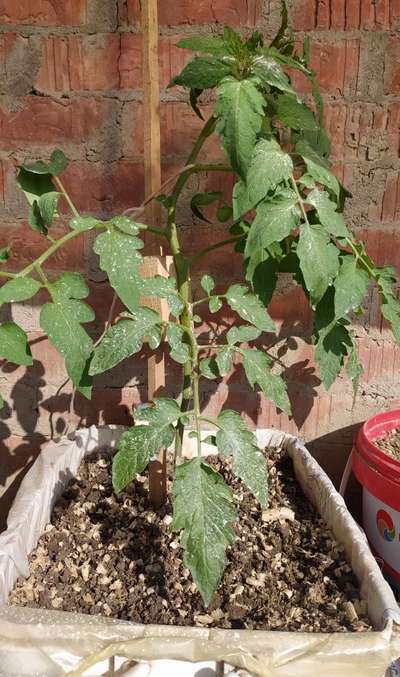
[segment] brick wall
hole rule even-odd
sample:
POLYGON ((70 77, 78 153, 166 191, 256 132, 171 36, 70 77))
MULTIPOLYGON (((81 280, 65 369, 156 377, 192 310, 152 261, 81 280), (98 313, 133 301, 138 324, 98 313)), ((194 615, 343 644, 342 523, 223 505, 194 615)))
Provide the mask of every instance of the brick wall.
MULTIPOLYGON (((138 0, 0 0, 1 103, 0 108, 0 242, 13 245, 12 266, 17 267, 31 260, 43 247, 41 238, 26 226, 26 204, 14 185, 14 164, 47 156, 56 145, 63 148, 72 161, 65 180, 79 208, 105 218, 140 202, 143 196, 141 80, 141 43, 138 0)), ((332 139, 335 170, 354 194, 347 211, 348 221, 367 241, 369 251, 381 264, 390 262, 400 267, 400 239, 397 226, 400 211, 399 164, 400 78, 400 0, 290 0, 290 15, 300 42, 306 33, 312 37, 312 61, 320 80, 326 107, 326 123, 332 139)), ((365 374, 358 400, 353 407, 350 386, 343 377, 327 394, 321 389, 307 338, 311 319, 300 292, 283 284, 271 310, 281 327, 282 335, 293 335, 286 357, 288 364, 287 376, 293 401, 294 417, 290 421, 248 389, 239 373, 231 376, 219 388, 207 383, 203 402, 213 413, 223 406, 237 407, 254 423, 298 431, 318 450, 326 450, 327 465, 334 467, 347 449, 356 424, 377 411, 400 403, 399 378, 400 353, 382 324, 376 297, 372 292, 368 304, 369 329, 358 325, 365 374)), ((71 394, 60 359, 38 330, 38 306, 23 304, 13 314, 30 332, 35 365, 27 370, 6 365, 0 375, 0 388, 11 406, 0 413, 1 485, 7 486, 15 471, 32 458, 39 443, 53 431, 62 432, 69 414, 71 394)), ((199 128, 199 120, 192 115, 180 92, 165 89, 169 79, 185 64, 186 54, 174 46, 179 35, 220 30, 225 22, 246 31, 257 26, 272 36, 279 22, 279 0, 161 0, 160 5, 160 82, 162 89, 162 136, 163 170, 165 176, 180 166, 199 128)), ((132 405, 146 398, 146 356, 98 380, 91 404, 78 397, 72 411, 72 423, 129 422, 132 405)), ((75 243, 52 259, 49 275, 66 268, 82 271, 88 277, 99 318, 92 334, 99 335, 111 296, 90 252, 90 241, 75 243)), ((182 209, 182 240, 190 250, 199 242, 221 239, 216 229, 197 223, 182 209)), ((232 273, 240 280, 240 260, 221 250, 211 258, 208 269, 223 284, 232 273)), ((175 392, 178 381, 177 366, 168 364, 168 383, 175 392)), ((306 82, 297 79, 296 84, 307 97, 306 82)), ((209 152, 217 153, 218 143, 209 152)))

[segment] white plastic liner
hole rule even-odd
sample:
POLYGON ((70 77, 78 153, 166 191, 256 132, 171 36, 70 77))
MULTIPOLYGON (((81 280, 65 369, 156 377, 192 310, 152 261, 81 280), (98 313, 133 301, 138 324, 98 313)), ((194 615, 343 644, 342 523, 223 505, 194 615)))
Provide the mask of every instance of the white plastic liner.
POLYGON ((0 535, 0 667, 0 677, 32 676, 53 677, 64 675, 86 675, 115 674, 104 669, 105 661, 112 656, 147 661, 162 659, 189 661, 224 661, 264 677, 308 677, 321 674, 325 677, 382 677, 390 663, 400 655, 400 617, 395 599, 368 547, 366 539, 350 515, 341 496, 298 438, 273 430, 258 430, 257 436, 260 446, 284 447, 294 463, 295 473, 302 488, 344 547, 349 561, 360 583, 362 598, 366 600, 370 618, 376 628, 375 632, 361 633, 308 634, 287 632, 242 631, 162 626, 147 626, 114 620, 104 617, 6 606, 7 598, 18 576, 28 576, 28 557, 50 519, 53 506, 70 478, 75 474, 83 457, 99 448, 114 449, 123 429, 115 427, 91 428, 77 431, 74 439, 47 444, 21 484, 8 518, 8 529, 0 535), (90 668, 101 661, 103 668, 90 668))

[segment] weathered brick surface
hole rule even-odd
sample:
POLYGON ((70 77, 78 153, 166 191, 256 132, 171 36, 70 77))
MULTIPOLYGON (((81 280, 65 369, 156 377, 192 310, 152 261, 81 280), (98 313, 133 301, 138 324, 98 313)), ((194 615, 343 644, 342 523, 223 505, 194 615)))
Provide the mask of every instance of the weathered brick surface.
MULTIPOLYGON (((63 147, 71 160, 64 181, 79 209, 105 218, 141 203, 143 196, 143 115, 141 99, 142 63, 138 0, 0 0, 0 182, 0 246, 12 244, 11 268, 25 266, 46 247, 46 241, 27 227, 27 204, 15 185, 15 166, 21 162, 49 156, 53 147, 63 147)), ((332 142, 333 170, 354 194, 345 214, 379 264, 393 264, 400 270, 399 224, 400 220, 400 40, 400 0, 288 0, 289 9, 299 47, 306 33, 311 36, 311 64, 317 73, 325 105, 325 123, 332 142)), ((399 402, 398 378, 400 352, 382 321, 377 293, 371 290, 366 306, 366 318, 355 322, 364 369, 361 393, 353 409, 350 384, 344 377, 327 393, 322 389, 307 336, 313 319, 301 290, 282 279, 270 309, 283 337, 289 337, 286 374, 295 414, 290 421, 246 386, 241 368, 219 387, 207 383, 202 400, 209 413, 217 413, 222 406, 238 408, 252 425, 277 426, 303 434, 319 452, 325 448, 344 461, 341 444, 350 445, 355 425, 368 416, 399 402)), ((280 0, 159 0, 160 35, 159 46, 163 172, 164 179, 180 169, 202 123, 192 113, 182 90, 166 89, 169 82, 191 56, 175 46, 180 37, 197 32, 216 33, 227 23, 244 31, 276 25, 280 0)), ((14 318, 29 330, 36 364, 29 370, 3 367, 0 388, 14 408, 0 412, 0 436, 19 456, 21 465, 33 458, 34 450, 49 434, 49 413, 58 434, 64 430, 71 394, 70 386, 57 395, 66 373, 57 352, 39 334, 39 304, 25 303, 14 309, 14 318)), ((77 396, 71 423, 130 422, 132 406, 146 399, 146 353, 97 380, 92 404, 77 396)), ((95 338, 102 332, 111 295, 91 251, 90 234, 53 256, 47 267, 51 278, 64 268, 85 272, 91 283, 90 301, 97 310, 97 321, 88 329, 95 338)), ((215 277, 222 290, 232 280, 242 280, 242 259, 227 248, 219 250, 193 272, 194 295, 200 297, 199 279, 205 270, 215 277)), ((188 253, 225 237, 225 227, 196 222, 184 199, 178 211, 183 246, 188 253)), ((203 190, 220 190, 227 196, 232 187, 232 178, 211 176, 192 177, 187 195, 203 190)), ((179 392, 179 366, 167 361, 168 383, 172 394, 179 392)), ((13 456, 5 454, 5 468, 0 485, 9 487, 10 476, 19 469, 13 456)), ((219 158, 221 153, 219 139, 212 139, 200 158, 219 158)), ((302 76, 292 73, 295 86, 310 100, 311 88, 302 76)), ((52 236, 65 232, 65 205, 61 206, 62 218, 52 236)), ((226 310, 221 316, 221 324, 228 327, 234 319, 226 310)), ((204 107, 206 115, 212 111, 211 103, 204 107)), ((333 461, 326 466, 335 471, 333 461)))

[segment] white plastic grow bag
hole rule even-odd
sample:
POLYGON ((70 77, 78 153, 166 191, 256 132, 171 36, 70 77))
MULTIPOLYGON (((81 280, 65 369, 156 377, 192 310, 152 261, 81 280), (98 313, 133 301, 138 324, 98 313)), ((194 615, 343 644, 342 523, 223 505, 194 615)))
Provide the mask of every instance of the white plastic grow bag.
MULTIPOLYGON (((0 605, 0 677, 32 676, 55 677, 67 674, 77 675, 113 655, 136 660, 172 659, 186 661, 223 661, 266 677, 309 677, 322 674, 326 677, 381 677, 391 662, 400 655, 400 618, 395 599, 370 552, 365 538, 350 515, 341 496, 298 438, 276 431, 256 431, 260 446, 284 447, 293 461, 296 475, 300 485, 344 547, 349 561, 360 583, 362 597, 367 603, 369 616, 377 630, 370 633, 353 633, 313 634, 281 632, 221 630, 170 626, 147 626, 114 620, 104 617, 6 606, 7 598, 18 576, 28 576, 28 558, 50 518, 53 506, 68 481, 76 472, 83 457, 98 448, 115 448, 123 428, 91 428, 77 431, 74 439, 47 444, 23 481, 9 515, 7 530, 0 535, 0 605)), ((104 670, 91 669, 83 674, 105 674, 104 670)))

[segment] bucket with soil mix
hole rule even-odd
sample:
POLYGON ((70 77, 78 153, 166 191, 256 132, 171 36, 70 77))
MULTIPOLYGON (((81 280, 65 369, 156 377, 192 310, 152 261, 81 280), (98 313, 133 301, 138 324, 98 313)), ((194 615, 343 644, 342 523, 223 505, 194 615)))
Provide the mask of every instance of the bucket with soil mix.
POLYGON ((400 409, 387 412, 382 412, 366 422, 358 433, 352 455, 351 466, 357 479, 363 487, 363 526, 373 551, 379 559, 390 582, 400 588, 400 409))
MULTIPOLYGON (((0 613, 0 677, 39 674, 46 677, 69 674, 105 674, 103 668, 93 667, 112 656, 133 660, 223 661, 258 675, 297 677, 319 674, 323 663, 325 677, 382 676, 390 661, 400 654, 397 604, 361 533, 329 479, 297 438, 275 431, 257 431, 258 445, 266 450, 270 484, 269 509, 264 511, 231 471, 230 462, 210 456, 207 462, 221 473, 234 492, 241 518, 235 527, 236 539, 228 551, 228 564, 212 603, 206 608, 182 560, 182 552, 175 533, 171 531, 171 507, 169 502, 157 511, 149 505, 146 486, 148 479, 144 474, 118 496, 113 493, 110 468, 112 454, 122 429, 92 428, 78 432, 74 440, 48 444, 26 476, 9 515, 7 531, 0 535, 1 602, 0 613)), ((192 440, 187 439, 188 456, 192 440)))

